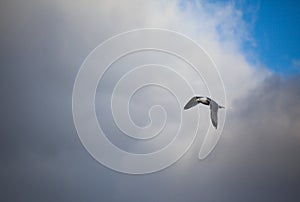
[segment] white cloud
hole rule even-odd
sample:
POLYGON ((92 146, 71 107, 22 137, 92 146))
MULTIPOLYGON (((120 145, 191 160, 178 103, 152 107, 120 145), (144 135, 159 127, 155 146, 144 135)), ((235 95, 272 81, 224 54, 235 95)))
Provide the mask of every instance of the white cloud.
MULTIPOLYGON (((74 33, 74 35, 79 36, 77 47, 87 46, 91 49, 107 38, 114 35, 131 29, 149 27, 164 28, 174 30, 189 36, 208 52, 217 65, 224 81, 229 104, 236 98, 246 94, 250 88, 254 88, 267 74, 266 70, 261 69, 247 62, 245 53, 241 50, 244 40, 253 40, 248 29, 248 25, 243 19, 243 15, 242 11, 234 7, 234 3, 210 3, 206 1, 196 1, 193 3, 186 2, 182 7, 180 1, 92 1, 70 1, 56 2, 57 9, 61 12, 64 18, 64 23, 67 34, 74 33)), ((62 42, 63 46, 68 46, 68 40, 62 42)), ((63 36, 62 40, 73 36, 63 36)))
MULTIPOLYGON (((164 28, 177 31, 186 35, 196 41, 199 45, 205 49, 215 62, 219 69, 224 82, 227 95, 227 102, 226 107, 230 110, 232 102, 236 99, 247 94, 248 91, 256 86, 268 73, 262 71, 258 72, 258 68, 247 62, 245 54, 241 49, 244 40, 252 40, 248 31, 247 23, 243 19, 243 14, 241 10, 236 9, 233 3, 211 3, 204 1, 197 1, 194 3, 187 2, 183 7, 180 1, 111 1, 107 0, 99 1, 94 0, 86 1, 74 1, 70 0, 62 1, 56 1, 50 2, 46 1, 38 2, 34 1, 23 3, 22 8, 18 14, 20 18, 17 19, 19 24, 29 25, 28 21, 37 28, 42 29, 44 25, 49 29, 51 40, 58 42, 55 50, 60 51, 60 56, 62 60, 67 61, 66 64, 75 64, 71 62, 76 60, 78 66, 71 69, 76 71, 86 55, 95 47, 106 39, 118 33, 132 29, 148 27, 164 28), (46 19, 38 17, 46 15, 46 19), (78 58, 82 58, 81 62, 78 58)), ((39 34, 40 30, 33 32, 29 28, 28 37, 35 43, 49 40, 39 34)), ((65 69, 60 70, 66 73, 70 70, 70 66, 65 66, 65 69)))
POLYGON ((243 19, 243 14, 241 10, 237 9, 233 3, 210 3, 206 1, 196 1, 192 3, 187 2, 183 7, 180 1, 107 1, 109 0, 99 1, 94 0, 88 1, 70 1, 58 1, 54 4, 56 9, 63 17, 62 27, 65 31, 64 35, 59 37, 62 43, 61 51, 63 56, 69 47, 70 37, 77 37, 77 42, 74 48, 78 50, 84 48, 87 50, 91 50, 106 39, 116 34, 132 29, 150 27, 161 28, 173 30, 186 35, 191 38, 207 51, 216 64, 219 70, 225 86, 227 99, 226 107, 230 110, 234 100, 244 96, 252 89, 256 87, 267 75, 267 71, 259 68, 248 62, 245 54, 242 50, 242 45, 245 40, 252 40, 246 23, 243 19))

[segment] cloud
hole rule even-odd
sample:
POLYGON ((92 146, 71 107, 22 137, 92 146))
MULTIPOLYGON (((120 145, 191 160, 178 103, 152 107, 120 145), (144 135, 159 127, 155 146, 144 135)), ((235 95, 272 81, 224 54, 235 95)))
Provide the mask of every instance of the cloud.
MULTIPOLYGON (((241 48, 242 43, 246 40, 253 40, 240 10, 232 3, 188 2, 181 6, 179 1, 62 1, 37 1, 30 0, 5 2, 0 6, 1 22, 1 64, 3 71, 1 75, 1 92, 5 93, 2 99, 1 133, 3 134, 0 149, 1 163, 0 170, 2 191, 0 196, 3 201, 85 201, 207 201, 273 201, 277 200, 296 201, 300 198, 298 191, 300 175, 300 163, 298 159, 300 144, 298 131, 300 123, 299 94, 299 77, 283 79, 271 74, 266 70, 255 64, 250 64, 241 48), (228 98, 228 116, 221 140, 209 158, 203 161, 197 161, 198 150, 202 142, 197 141, 189 152, 177 163, 169 168, 158 173, 142 176, 123 175, 110 170, 97 163, 85 150, 78 139, 73 123, 71 107, 71 97, 74 80, 81 63, 89 52, 102 41, 123 31, 142 27, 155 27, 171 29, 187 35, 197 41, 210 55, 217 65, 224 81, 228 98)), ((107 127, 112 131, 116 129, 107 127)))
MULTIPOLYGON (((146 201, 164 201, 168 200, 175 201, 197 201, 201 200, 208 201, 262 201, 283 200, 294 201, 300 198, 297 188, 300 178, 300 162, 297 157, 300 152, 299 128, 300 116, 300 109, 297 104, 299 97, 299 76, 289 80, 284 80, 276 76, 272 76, 265 80, 261 85, 246 96, 236 100, 234 110, 228 112, 228 120, 220 142, 209 158, 203 161, 192 161, 196 156, 196 149, 192 149, 181 161, 168 169, 154 175, 133 178, 129 176, 123 176, 119 182, 117 196, 127 201, 138 200, 144 197, 146 201)), ((194 148, 200 145, 195 145, 194 148)))

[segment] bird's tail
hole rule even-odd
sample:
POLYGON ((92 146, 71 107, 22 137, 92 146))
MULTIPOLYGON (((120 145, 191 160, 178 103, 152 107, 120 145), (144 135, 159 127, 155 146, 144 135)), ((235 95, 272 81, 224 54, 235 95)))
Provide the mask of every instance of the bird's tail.
POLYGON ((225 106, 219 106, 219 108, 221 108, 225 109, 225 106))

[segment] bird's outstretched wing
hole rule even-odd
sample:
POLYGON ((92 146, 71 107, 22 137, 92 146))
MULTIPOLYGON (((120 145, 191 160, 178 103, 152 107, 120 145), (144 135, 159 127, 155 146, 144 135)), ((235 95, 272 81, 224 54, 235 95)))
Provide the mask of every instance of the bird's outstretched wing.
POLYGON ((215 101, 211 100, 210 102, 210 106, 211 114, 210 113, 211 117, 211 120, 214 127, 217 128, 218 122, 218 110, 219 106, 215 101))
POLYGON ((197 100, 199 98, 196 97, 194 97, 190 99, 188 103, 184 106, 184 110, 185 110, 189 109, 193 107, 199 103, 197 100))

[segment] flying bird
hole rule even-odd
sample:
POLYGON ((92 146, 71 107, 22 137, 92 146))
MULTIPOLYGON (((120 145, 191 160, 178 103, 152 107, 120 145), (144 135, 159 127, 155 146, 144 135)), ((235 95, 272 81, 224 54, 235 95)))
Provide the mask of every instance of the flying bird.
POLYGON ((184 110, 190 109, 191 108, 195 106, 200 103, 205 105, 209 105, 210 107, 210 113, 211 121, 214 127, 217 129, 218 122, 218 118, 217 113, 218 115, 218 109, 221 108, 225 108, 225 107, 218 105, 215 101, 208 97, 196 96, 192 98, 191 98, 188 103, 184 106, 184 110))

